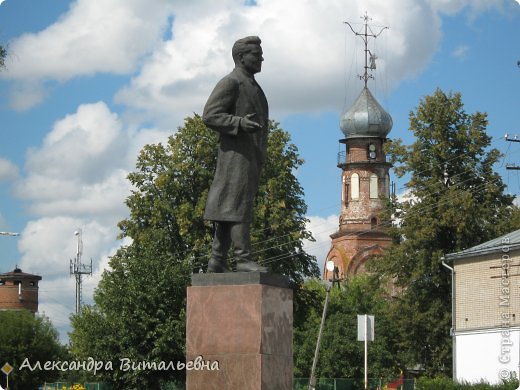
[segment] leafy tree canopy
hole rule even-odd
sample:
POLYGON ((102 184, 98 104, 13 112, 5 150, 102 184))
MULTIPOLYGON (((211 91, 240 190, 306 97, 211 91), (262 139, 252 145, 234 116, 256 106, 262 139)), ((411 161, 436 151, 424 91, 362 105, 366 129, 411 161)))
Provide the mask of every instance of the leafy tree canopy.
MULTIPOLYGON (((342 284, 341 289, 333 288, 331 290, 316 373, 318 378, 347 378, 356 379, 361 383, 364 376, 364 343, 357 340, 357 315, 369 314, 375 316, 375 340, 368 345, 369 353, 369 377, 374 378, 392 379, 399 375, 399 365, 395 352, 395 338, 396 330, 388 313, 389 302, 386 298, 384 289, 379 288, 377 281, 366 275, 360 275, 352 278, 342 284)), ((294 349, 295 377, 302 378, 309 378, 315 350, 325 297, 325 287, 321 281, 312 280, 305 283, 305 289, 316 293, 321 297, 320 301, 309 308, 306 314, 307 320, 296 327, 294 337, 294 349)))
POLYGON ((392 215, 399 223, 390 229, 394 244, 379 261, 372 262, 374 274, 389 276, 402 290, 402 295, 394 306, 394 315, 401 333, 400 344, 401 358, 411 367, 417 365, 430 375, 451 373, 451 340, 449 334, 451 319, 451 297, 450 274, 441 264, 441 256, 468 248, 518 228, 518 210, 513 204, 513 196, 505 194, 505 186, 500 176, 493 168, 501 156, 498 150, 491 147, 491 137, 486 134, 487 118, 485 113, 468 114, 465 110, 460 93, 446 93, 438 89, 433 94, 422 99, 415 112, 410 112, 410 127, 416 142, 405 147, 400 140, 390 144, 389 151, 396 166, 396 176, 409 178, 406 188, 406 195, 403 200, 394 199, 388 210, 388 216, 392 215))
MULTIPOLYGON (((212 230, 210 224, 202 219, 208 191, 215 170, 218 142, 217 134, 205 127, 199 115, 186 119, 185 124, 167 143, 145 146, 138 157, 137 170, 128 176, 135 189, 126 201, 131 215, 120 223, 121 237, 131 239, 131 244, 121 247, 110 261, 110 269, 105 271, 94 297, 95 305, 84 308, 81 315, 73 317, 72 350, 77 357, 91 356, 104 361, 114 361, 114 367, 119 365, 118 359, 124 357, 139 361, 183 361, 185 338, 185 294, 192 273, 206 268, 211 246, 212 230)), ((267 266, 274 272, 286 275, 299 287, 305 277, 319 276, 319 271, 315 259, 303 251, 303 240, 313 238, 306 229, 305 206, 302 189, 293 173, 304 162, 299 158, 297 149, 290 141, 289 134, 279 128, 277 123, 271 122, 268 141, 268 158, 262 173, 259 193, 256 198, 255 213, 252 228, 253 255, 262 264, 267 266)), ((123 372, 115 370, 101 374, 118 389, 158 388, 159 384, 183 373, 175 372, 123 372)))
MULTIPOLYGON (((31 370, 25 364, 23 370, 18 369, 25 363, 29 363, 33 369, 39 361, 42 365, 48 361, 60 361, 66 357, 66 350, 59 342, 57 332, 47 318, 35 316, 30 312, 25 310, 19 311, 6 310, 0 312, 0 367, 7 363, 15 368, 9 376, 9 389, 18 390, 23 390, 37 387, 46 381, 51 382, 60 375, 60 371, 44 370, 37 369, 31 370)), ((2 380, 1 385, 5 388, 4 377, 1 373, 2 380)))

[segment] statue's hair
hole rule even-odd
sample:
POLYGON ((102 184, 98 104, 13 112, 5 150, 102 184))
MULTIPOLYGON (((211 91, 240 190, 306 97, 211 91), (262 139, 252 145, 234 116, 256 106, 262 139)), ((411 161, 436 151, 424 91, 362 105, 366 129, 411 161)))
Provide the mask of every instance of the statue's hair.
POLYGON ((232 56, 235 62, 237 62, 239 54, 246 53, 253 49, 255 46, 260 46, 261 42, 260 38, 257 36, 249 36, 244 38, 237 40, 234 44, 232 48, 232 56))

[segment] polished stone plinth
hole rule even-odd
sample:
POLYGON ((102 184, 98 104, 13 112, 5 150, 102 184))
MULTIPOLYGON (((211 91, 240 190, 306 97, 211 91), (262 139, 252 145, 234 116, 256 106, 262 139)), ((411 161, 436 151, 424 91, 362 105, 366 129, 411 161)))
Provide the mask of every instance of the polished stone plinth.
POLYGON ((219 370, 187 370, 187 390, 229 389, 266 390, 291 390, 293 379, 292 337, 293 321, 293 293, 286 278, 279 275, 256 273, 230 273, 226 274, 197 274, 192 276, 192 285, 187 292, 187 360, 192 360, 201 355, 205 361, 219 361, 219 370))

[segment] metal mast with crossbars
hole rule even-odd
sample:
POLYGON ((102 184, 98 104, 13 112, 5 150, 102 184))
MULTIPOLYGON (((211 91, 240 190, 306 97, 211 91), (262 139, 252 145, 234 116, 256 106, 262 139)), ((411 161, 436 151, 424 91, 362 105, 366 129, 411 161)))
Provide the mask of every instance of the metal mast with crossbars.
POLYGON ((82 237, 82 231, 83 230, 79 229, 74 233, 77 238, 77 250, 76 257, 70 260, 70 275, 74 275, 76 282, 75 311, 78 315, 81 309, 82 299, 82 275, 92 275, 92 259, 90 260, 90 264, 82 264, 82 257, 83 246, 82 237))

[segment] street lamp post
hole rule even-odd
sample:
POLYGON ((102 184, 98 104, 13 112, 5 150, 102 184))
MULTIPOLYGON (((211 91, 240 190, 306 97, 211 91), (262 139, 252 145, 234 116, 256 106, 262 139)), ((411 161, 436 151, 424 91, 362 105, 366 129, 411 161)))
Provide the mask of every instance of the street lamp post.
POLYGON ((329 282, 326 287, 326 296, 319 331, 318 336, 313 363, 311 371, 311 375, 308 390, 316 390, 316 368, 319 356, 319 352, 324 326, 327 310, 329 300, 329 296, 330 292, 332 286, 337 283, 339 288, 339 272, 338 267, 336 267, 333 261, 328 261, 326 264, 327 270, 333 274, 333 278, 329 282))

